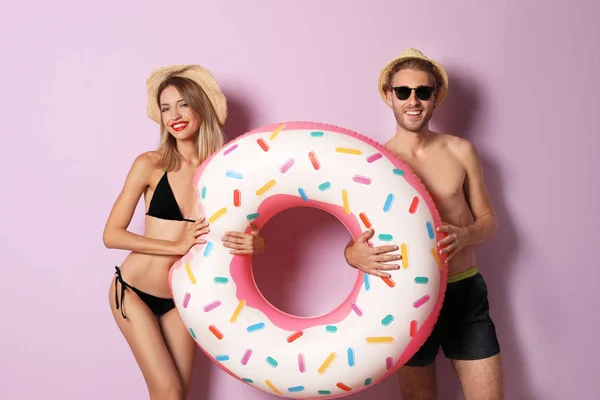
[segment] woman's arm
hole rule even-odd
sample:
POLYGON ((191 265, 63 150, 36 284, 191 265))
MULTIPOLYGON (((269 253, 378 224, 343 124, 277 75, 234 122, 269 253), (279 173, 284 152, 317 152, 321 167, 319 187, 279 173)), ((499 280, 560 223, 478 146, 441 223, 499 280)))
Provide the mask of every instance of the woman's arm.
POLYGON ((135 160, 127 176, 122 190, 113 206, 105 226, 103 237, 104 245, 108 248, 122 249, 140 253, 163 255, 176 255, 185 254, 177 242, 150 238, 127 231, 139 200, 149 184, 153 168, 152 154, 145 153, 138 156, 135 160))

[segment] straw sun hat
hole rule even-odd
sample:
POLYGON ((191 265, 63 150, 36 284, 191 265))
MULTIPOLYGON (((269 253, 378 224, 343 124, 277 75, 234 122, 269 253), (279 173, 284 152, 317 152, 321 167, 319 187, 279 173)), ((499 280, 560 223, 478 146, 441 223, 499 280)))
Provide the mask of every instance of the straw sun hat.
POLYGON ((170 77, 175 76, 188 78, 197 83, 206 94, 214 109, 220 124, 224 125, 227 115, 227 103, 226 99, 213 75, 205 68, 199 65, 191 64, 184 64, 161 67, 153 71, 146 80, 147 94, 147 113, 150 118, 159 124, 161 119, 159 106, 157 105, 156 98, 157 92, 159 87, 164 80, 170 77))
POLYGON ((385 65, 379 76, 379 85, 378 89, 383 100, 387 102, 387 99, 385 93, 385 88, 389 86, 389 75, 394 66, 403 61, 414 59, 423 60, 431 63, 441 81, 441 86, 437 90, 437 94, 435 104, 436 107, 441 103, 445 96, 448 89, 448 76, 444 68, 437 62, 427 57, 420 51, 414 48, 407 48, 400 55, 385 65))

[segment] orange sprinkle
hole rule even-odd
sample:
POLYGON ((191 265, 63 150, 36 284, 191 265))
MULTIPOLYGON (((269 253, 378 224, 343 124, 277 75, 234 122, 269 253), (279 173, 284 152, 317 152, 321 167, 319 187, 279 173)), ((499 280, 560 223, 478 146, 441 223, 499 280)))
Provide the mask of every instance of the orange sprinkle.
POLYGON ((216 337, 220 340, 223 339, 224 335, 213 325, 210 325, 209 328, 210 332, 216 337))
POLYGON ((288 343, 291 343, 299 338, 303 335, 303 331, 300 331, 296 332, 287 337, 287 339, 286 339, 288 343))
POLYGON ((416 334, 417 328, 417 322, 416 320, 412 320, 410 324, 410 336, 412 337, 416 334))
POLYGON ((258 144, 263 150, 263 151, 267 152, 269 149, 269 145, 263 140, 265 139, 260 138, 256 140, 258 144))
POLYGON ((235 188, 233 198, 233 202, 235 207, 240 207, 241 203, 241 194, 240 190, 236 189, 235 188))
POLYGON ((367 229, 370 229, 372 226, 370 221, 364 212, 361 212, 359 215, 361 220, 367 229))
POLYGON ((313 167, 315 170, 319 170, 320 168, 320 164, 317 158, 315 153, 312 151, 310 152, 309 153, 309 158, 313 167))
POLYGON ((343 390, 348 392, 352 390, 352 388, 344 384, 345 383, 338 382, 336 386, 342 390, 343 390))
POLYGON ((380 278, 390 287, 395 287, 395 282, 390 278, 382 277, 384 278, 380 278))

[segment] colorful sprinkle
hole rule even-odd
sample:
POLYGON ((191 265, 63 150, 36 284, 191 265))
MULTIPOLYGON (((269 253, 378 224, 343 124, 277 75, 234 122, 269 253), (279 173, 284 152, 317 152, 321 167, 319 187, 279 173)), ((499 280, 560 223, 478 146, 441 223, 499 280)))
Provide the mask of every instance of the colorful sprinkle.
POLYGON ((350 367, 354 367, 355 365, 355 353, 353 348, 348 348, 347 352, 348 360, 348 364, 350 367))
POLYGON ((403 170, 399 169, 393 169, 393 173, 396 175, 400 176, 404 176, 405 174, 403 170))
POLYGON ((430 296, 429 295, 425 295, 413 303, 414 308, 418 308, 427 303, 430 298, 430 296))
POLYGON ((205 257, 209 257, 214 247, 213 241, 212 243, 211 241, 207 243, 205 248, 204 251, 203 256, 205 257))
POLYGON ((281 173, 285 173, 293 166, 295 162, 294 158, 290 158, 280 167, 280 171, 281 173))
POLYGON ((246 366, 253 352, 251 349, 247 349, 244 354, 241 360, 241 364, 246 366))
POLYGON ((213 334, 216 338, 220 340, 223 339, 224 336, 221 331, 218 330, 214 325, 210 325, 209 328, 210 332, 213 333, 213 334))
POLYGON ((443 268, 443 264, 436 250, 437 249, 432 248, 431 251, 432 254, 436 260, 440 269, 442 269, 443 268))
POLYGON ((241 194, 240 190, 236 189, 235 189, 233 193, 233 203, 235 207, 240 207, 241 203, 241 194))
POLYGON ((269 190, 274 186, 275 186, 276 182, 276 181, 272 179, 256 191, 256 194, 260 196, 269 190))
POLYGON ((189 331, 191 335, 194 339, 196 339, 196 335, 193 329, 191 328, 189 328, 189 331))
POLYGON ((232 323, 235 323, 237 320, 246 303, 246 301, 244 300, 240 300, 230 319, 231 324, 232 323))
POLYGON ((390 325, 394 320, 394 317, 392 315, 388 314, 387 316, 383 318, 381 322, 382 324, 382 325, 386 326, 390 325))
POLYGON ((325 182, 319 185, 319 190, 321 191, 325 191, 331 188, 331 183, 329 182, 325 182))
POLYGON ((183 308, 187 308, 191 295, 190 293, 186 293, 184 297, 183 304, 183 308))
POLYGON ((340 147, 336 148, 336 151, 340 153, 356 155, 361 155, 362 153, 362 151, 361 150, 348 148, 347 148, 340 147))
POLYGON ((359 316, 362 316, 363 314, 362 310, 359 308, 357 304, 353 302, 351 305, 351 307, 355 313, 359 316))
POLYGON ((265 323, 261 322, 260 323, 254 324, 247 327, 247 332, 250 333, 260 330, 264 329, 265 325, 265 323))
POLYGON ((414 282, 418 284, 424 284, 428 283, 429 279, 426 277, 415 277, 414 282))
POLYGON ((364 380, 366 381, 365 382, 364 385, 367 386, 371 384, 372 382, 372 378, 368 378, 364 380))
POLYGON ((430 239, 434 239, 435 235, 432 223, 429 221, 427 221, 426 224, 427 229, 428 233, 430 239))
POLYGON ((272 383, 268 380, 265 381, 265 382, 270 389, 275 393, 279 395, 281 395, 281 392, 278 391, 272 383))
POLYGON ((368 163, 371 163, 378 160, 382 158, 382 154, 380 153, 375 153, 367 157, 367 159, 366 159, 368 163))
POLYGON ((312 151, 310 152, 309 153, 309 158, 313 167, 315 170, 319 170, 320 168, 320 164, 317 158, 315 153, 312 151))
POLYGON ((305 373, 306 371, 305 361, 304 356, 301 352, 298 356, 298 362, 299 370, 301 373, 305 373))
POLYGON ((248 214, 246 217, 249 221, 254 220, 260 217, 260 214, 258 213, 251 213, 253 214, 248 214))
POLYGON ((263 140, 265 139, 260 138, 256 140, 259 146, 260 146, 263 151, 267 152, 269 149, 269 145, 263 140))
POLYGON ((286 339, 286 340, 288 343, 292 343, 293 342, 299 338, 303 335, 303 331, 299 331, 289 335, 286 339))
POLYGON ((393 236, 390 234, 379 234, 378 236, 379 240, 384 241, 389 241, 393 240, 393 236))
POLYGON ((242 382, 243 381, 247 383, 253 384, 253 380, 251 379, 246 378, 242 378, 242 382))
POLYGON ((274 140, 275 138, 281 131, 285 126, 285 124, 280 124, 276 129, 270 136, 270 140, 274 140))
POLYGON ((354 175, 353 177, 353 181, 359 183, 359 184, 370 185, 372 182, 370 178, 364 176, 358 175, 354 175))
POLYGON ((387 196, 383 209, 384 212, 389 212, 393 204, 393 202, 395 198, 394 194, 391 193, 387 196))
POLYGON ((408 252, 409 252, 408 246, 406 243, 402 243, 400 247, 401 247, 402 267, 402 268, 407 269, 408 269, 409 265, 409 256, 408 252))
POLYGON ((318 393, 320 395, 327 395, 331 394, 331 391, 327 390, 318 390, 317 394, 318 393))
POLYGON ((271 366, 274 368, 276 368, 278 366, 278 362, 273 358, 269 356, 266 358, 266 362, 271 366))
POLYGON ((191 269, 191 265, 188 263, 186 263, 185 266, 187 274, 192 284, 196 284, 196 280, 192 270, 191 269))
POLYGON ((393 358, 391 357, 387 357, 386 360, 386 369, 388 370, 392 368, 393 364, 393 358))
POLYGON ((311 132, 311 136, 314 137, 320 137, 324 136, 324 132, 320 131, 313 131, 315 132, 311 132))
POLYGON ((387 286, 391 287, 395 287, 395 283, 391 278, 383 277, 381 278, 387 286))
POLYGON ((410 324, 410 333, 409 333, 411 337, 414 337, 417 331, 417 322, 416 320, 412 320, 410 324))
POLYGON ((215 359, 218 361, 228 361, 229 359, 229 355, 225 354, 223 355, 219 355, 215 356, 215 359))
POLYGON ((214 283, 221 284, 225 284, 229 282, 228 278, 224 277, 216 277, 213 279, 214 283))
POLYGON ((327 327, 325 328, 327 332, 332 333, 336 333, 338 329, 337 327, 332 325, 327 325, 329 326, 325 326, 327 327))
POLYGON ((292 387, 288 388, 288 391, 291 392, 300 392, 305 390, 304 386, 295 386, 297 387, 292 387))
POLYGON ((349 391, 348 392, 352 390, 351 387, 348 386, 343 383, 339 382, 335 385, 342 390, 347 391, 349 391))
POLYGON ((205 199, 207 191, 206 187, 202 187, 201 194, 201 198, 204 199, 205 199))
POLYGON ((217 300, 207 304, 203 307, 203 311, 205 312, 209 312, 218 307, 221 305, 221 301, 217 300))
POLYGON ((227 208, 225 207, 223 207, 214 214, 209 218, 209 223, 213 223, 227 212, 227 208))
POLYGON ((373 226, 372 225, 370 221, 364 212, 361 212, 359 215, 360 218, 363 223, 367 229, 369 229, 373 226))
POLYGON ((320 374, 323 374, 335 359, 335 354, 334 352, 330 354, 323 363, 318 370, 319 375, 320 374))
POLYGON ((298 192, 300 196, 304 201, 308 201, 309 200, 306 194, 304 189, 300 188, 299 187, 298 192))
POLYGON ((389 343, 393 341, 393 337, 388 337, 367 337, 366 340, 369 343, 389 343))
POLYGON ((227 172, 226 170, 226 176, 235 179, 239 179, 239 180, 243 179, 243 175, 241 173, 233 171, 228 170, 227 172))
POLYGON ((413 199, 409 208, 409 213, 414 214, 416 211, 419 204, 419 198, 415 196, 413 199))
POLYGON ((234 150, 238 147, 238 144, 235 144, 231 146, 225 150, 223 154, 226 155, 233 151, 234 150))
POLYGON ((370 281, 369 274, 365 272, 364 277, 365 290, 369 291, 370 289, 370 281))
POLYGON ((342 190, 342 198, 343 202, 344 210, 346 213, 346 214, 350 214, 350 207, 349 207, 347 191, 346 190, 342 190))

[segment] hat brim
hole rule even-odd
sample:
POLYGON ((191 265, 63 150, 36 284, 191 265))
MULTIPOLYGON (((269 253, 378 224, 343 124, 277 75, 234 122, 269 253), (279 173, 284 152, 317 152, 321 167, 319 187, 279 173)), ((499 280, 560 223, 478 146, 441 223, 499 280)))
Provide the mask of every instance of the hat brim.
POLYGON ((160 109, 156 101, 158 89, 163 81, 169 77, 176 76, 188 78, 197 83, 206 94, 216 114, 219 124, 223 126, 226 120, 228 111, 227 106, 227 101, 216 80, 210 71, 200 65, 188 64, 177 65, 161 67, 153 71, 146 80, 147 96, 147 113, 150 118, 159 124, 161 120, 160 109))
POLYGON ((441 85, 437 91, 435 103, 436 108, 442 102, 446 95, 448 88, 448 81, 449 81, 447 73, 441 64, 425 56, 417 54, 411 54, 409 55, 401 55, 388 63, 384 66, 380 73, 378 83, 378 89, 383 100, 387 102, 386 94, 384 88, 384 84, 386 81, 389 74, 396 65, 401 62, 413 59, 422 60, 431 63, 434 69, 438 75, 441 81, 441 85))

